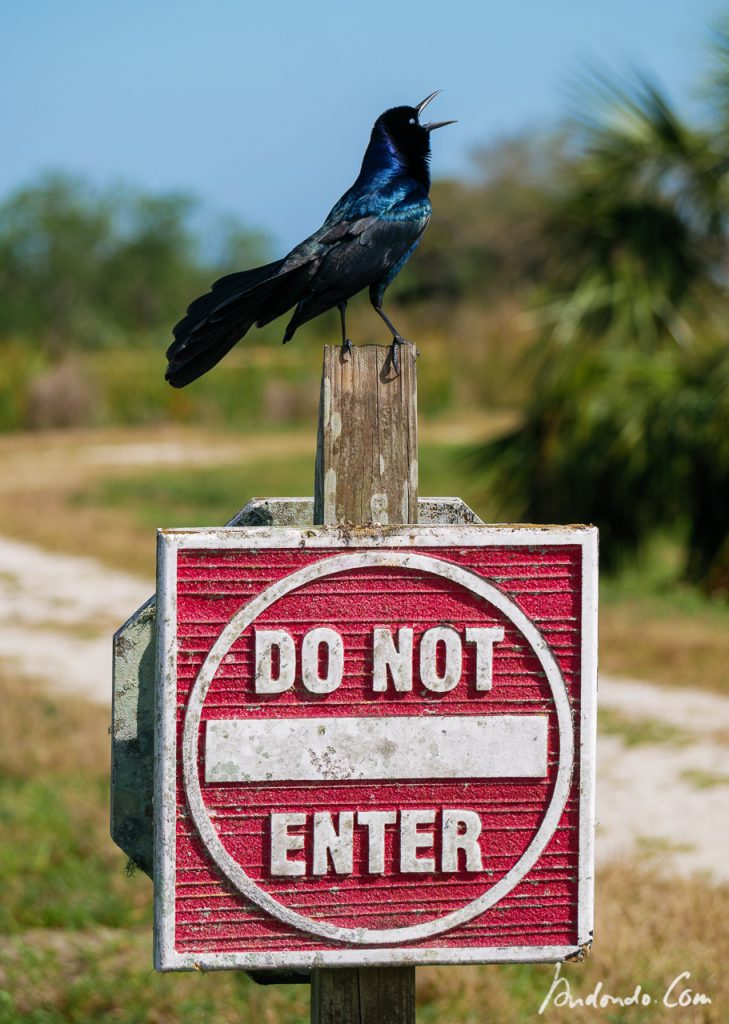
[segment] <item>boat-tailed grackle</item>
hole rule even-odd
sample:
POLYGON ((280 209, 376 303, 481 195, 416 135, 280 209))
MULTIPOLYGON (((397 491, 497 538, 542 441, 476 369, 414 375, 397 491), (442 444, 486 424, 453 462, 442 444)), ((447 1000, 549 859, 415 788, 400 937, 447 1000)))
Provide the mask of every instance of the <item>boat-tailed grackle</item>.
POLYGON ((213 284, 211 291, 192 302, 185 317, 173 329, 174 340, 167 351, 166 378, 174 388, 185 386, 212 368, 254 324, 260 328, 295 307, 294 313, 285 330, 284 343, 290 340, 300 325, 337 306, 341 316, 342 346, 349 350, 345 315, 347 300, 368 286, 371 304, 392 333, 392 365, 398 372, 398 347, 404 340, 381 306, 385 290, 415 250, 430 218, 430 132, 454 121, 420 123, 420 115, 438 92, 434 92, 415 107, 401 106, 386 111, 375 122, 358 177, 331 210, 322 227, 282 259, 258 268, 227 275, 213 284))

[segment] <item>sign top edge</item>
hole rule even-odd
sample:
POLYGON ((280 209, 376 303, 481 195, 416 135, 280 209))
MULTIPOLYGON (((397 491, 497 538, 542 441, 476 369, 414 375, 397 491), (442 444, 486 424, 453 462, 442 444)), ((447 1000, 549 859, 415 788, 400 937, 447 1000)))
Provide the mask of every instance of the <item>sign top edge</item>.
POLYGON ((560 525, 510 524, 426 525, 390 525, 370 524, 365 526, 339 525, 333 526, 282 527, 272 526, 170 528, 157 530, 159 542, 164 546, 181 548, 230 547, 285 547, 289 546, 320 547, 332 546, 339 547, 377 546, 386 544, 410 546, 486 545, 500 543, 523 545, 556 544, 577 544, 588 547, 597 543, 598 531, 596 527, 582 524, 560 525))

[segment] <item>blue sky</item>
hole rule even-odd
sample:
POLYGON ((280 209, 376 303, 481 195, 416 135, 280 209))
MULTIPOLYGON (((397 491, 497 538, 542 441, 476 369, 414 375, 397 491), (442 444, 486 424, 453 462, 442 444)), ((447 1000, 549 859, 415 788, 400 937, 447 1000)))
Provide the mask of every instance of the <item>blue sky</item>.
POLYGON ((460 123, 434 135, 434 174, 463 173, 474 148, 521 129, 537 130, 556 121, 566 109, 569 83, 584 65, 599 62, 621 70, 633 64, 651 70, 680 104, 688 105, 705 63, 705 42, 710 24, 727 6, 714 0, 463 0, 369 0, 365 3, 270 0, 265 4, 228 0, 129 0, 107 4, 94 0, 6 0, 0 7, 0 130, 4 150, 0 165, 0 196, 49 168, 85 174, 100 185, 122 180, 154 191, 190 191, 218 211, 229 211, 272 234, 280 246, 289 246, 314 229, 356 174, 372 121, 387 106, 417 102, 436 87, 444 91, 431 108, 433 119, 458 118, 460 123))

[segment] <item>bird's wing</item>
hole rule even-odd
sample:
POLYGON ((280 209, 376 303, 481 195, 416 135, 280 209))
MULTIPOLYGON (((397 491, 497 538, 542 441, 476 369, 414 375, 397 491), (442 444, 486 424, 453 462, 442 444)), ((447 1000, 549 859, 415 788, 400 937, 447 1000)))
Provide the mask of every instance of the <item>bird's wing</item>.
POLYGON ((317 266, 309 281, 306 294, 299 303, 285 333, 284 341, 289 341, 299 326, 353 296, 363 289, 381 280, 396 265, 402 266, 430 221, 430 209, 423 211, 421 206, 421 216, 388 219, 374 215, 324 226, 317 238, 317 266))
POLYGON ((326 245, 330 245, 348 238, 355 238, 360 236, 373 224, 378 220, 378 214, 353 219, 345 219, 331 225, 326 223, 316 236, 319 243, 326 245))
POLYGON ((321 240, 326 246, 316 272, 312 277, 309 286, 313 301, 326 308, 348 298, 377 281, 413 247, 427 226, 430 216, 428 211, 419 215, 388 218, 372 216, 333 226, 321 240))

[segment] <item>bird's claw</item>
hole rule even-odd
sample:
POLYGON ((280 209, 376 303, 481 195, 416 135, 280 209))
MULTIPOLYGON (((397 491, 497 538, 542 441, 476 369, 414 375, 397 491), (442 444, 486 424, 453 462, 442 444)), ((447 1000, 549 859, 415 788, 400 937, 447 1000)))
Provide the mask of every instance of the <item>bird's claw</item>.
POLYGON ((400 369, 399 350, 400 346, 407 344, 407 340, 398 335, 394 335, 392 343, 391 352, 392 364, 396 374, 400 374, 400 369))
POLYGON ((341 348, 341 357, 343 361, 347 355, 351 356, 352 352, 352 343, 350 339, 346 338, 342 341, 341 348))

